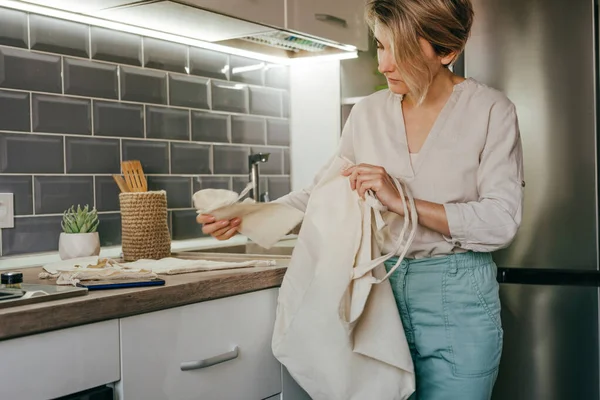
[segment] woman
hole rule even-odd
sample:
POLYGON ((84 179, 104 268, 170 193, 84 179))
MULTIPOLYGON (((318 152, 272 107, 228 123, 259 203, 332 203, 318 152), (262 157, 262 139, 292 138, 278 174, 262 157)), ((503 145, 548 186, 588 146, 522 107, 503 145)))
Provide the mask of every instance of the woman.
MULTIPOLYGON (((356 166, 342 172, 361 196, 370 189, 388 209, 383 237, 383 252, 390 251, 402 227, 404 213, 401 199, 389 175, 405 181, 414 195, 419 225, 417 235, 405 260, 390 279, 415 366, 417 385, 416 397, 420 400, 481 400, 490 398, 499 366, 503 338, 496 271, 490 252, 508 246, 515 236, 521 220, 523 193, 522 151, 515 107, 503 94, 473 80, 456 76, 448 68, 464 49, 473 20, 471 0, 371 0, 367 6, 367 16, 378 45, 379 70, 387 77, 389 89, 374 94, 355 106, 344 129, 339 154, 355 162, 356 166)), ((236 233, 240 220, 216 221, 209 216, 199 216, 198 221, 204 224, 203 231, 221 239, 228 239, 236 233)), ((285 196, 280 201, 305 210, 311 188, 285 196)), ((397 259, 392 259, 385 265, 389 270, 397 259)))

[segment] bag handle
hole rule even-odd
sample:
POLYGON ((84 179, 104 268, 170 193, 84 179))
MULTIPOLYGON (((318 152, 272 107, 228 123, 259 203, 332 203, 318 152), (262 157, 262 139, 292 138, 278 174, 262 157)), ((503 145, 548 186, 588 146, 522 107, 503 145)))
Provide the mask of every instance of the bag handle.
MULTIPOLYGON (((403 250, 396 263, 384 277, 375 283, 381 283, 389 278, 398 268, 405 257, 416 235, 418 224, 418 217, 413 196, 408 187, 406 187, 406 196, 410 205, 410 224, 412 224, 411 230, 405 243, 403 243, 404 239, 404 233, 399 238, 397 244, 397 250, 395 254, 404 246, 403 250)), ((401 192, 403 207, 404 208, 405 222, 409 218, 405 218, 408 213, 406 199, 401 192)), ((401 185, 398 179, 391 177, 400 192, 402 185, 401 185)))
MULTIPOLYGON (((386 261, 403 250, 393 268, 381 279, 373 279, 373 284, 380 284, 389 278, 397 269, 405 257, 415 237, 418 224, 418 216, 412 194, 407 186, 401 184, 397 178, 390 176, 392 179, 400 195, 402 203, 405 217, 403 227, 395 247, 391 252, 354 268, 353 273, 353 279, 361 278, 382 263, 386 261), (409 225, 411 229, 405 241, 405 238, 409 225)), ((365 202, 375 214, 375 218, 379 229, 379 224, 382 219, 380 211, 385 211, 386 209, 370 190, 365 198, 365 202)))

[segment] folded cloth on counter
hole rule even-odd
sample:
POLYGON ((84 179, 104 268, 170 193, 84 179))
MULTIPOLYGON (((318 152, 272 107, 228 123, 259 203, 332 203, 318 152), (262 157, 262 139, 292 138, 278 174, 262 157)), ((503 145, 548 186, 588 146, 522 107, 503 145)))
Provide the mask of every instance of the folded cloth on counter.
POLYGON ((197 272, 205 271, 256 267, 268 267, 277 265, 275 260, 255 260, 240 262, 217 261, 205 260, 194 260, 171 258, 165 258, 160 260, 140 260, 122 265, 135 269, 146 269, 158 274, 163 274, 170 275, 197 272))
POLYGON ((157 278, 157 274, 170 275, 205 271, 257 267, 269 267, 278 265, 275 260, 252 260, 240 262, 180 259, 170 257, 159 260, 140 260, 128 263, 120 263, 111 259, 104 259, 97 257, 88 257, 69 260, 48 264, 43 267, 44 271, 39 274, 40 279, 56 279, 57 285, 75 285, 81 281, 117 279, 121 280, 142 278, 147 279, 157 278))
POLYGON ((104 259, 97 257, 88 257, 62 261, 43 266, 44 271, 39 274, 40 279, 56 279, 56 284, 61 285, 75 285, 81 281, 104 280, 108 280, 117 279, 121 280, 142 278, 147 279, 157 278, 157 275, 152 270, 141 268, 131 268, 125 265, 122 265, 111 259, 104 259))
POLYGON ((286 204, 274 203, 257 203, 250 199, 240 200, 253 188, 251 183, 239 194, 233 191, 221 189, 204 189, 195 193, 193 197, 194 205, 199 214, 206 214, 214 216, 218 220, 228 220, 238 217, 242 220, 239 231, 243 235, 264 248, 270 248, 302 221, 304 213, 286 204))
POLYGON ((103 266, 108 263, 113 263, 113 261, 109 259, 102 259, 98 256, 92 256, 90 257, 84 257, 65 260, 44 265, 43 268, 47 273, 51 274, 55 274, 61 271, 72 271, 78 268, 84 267, 85 268, 98 268, 103 266))

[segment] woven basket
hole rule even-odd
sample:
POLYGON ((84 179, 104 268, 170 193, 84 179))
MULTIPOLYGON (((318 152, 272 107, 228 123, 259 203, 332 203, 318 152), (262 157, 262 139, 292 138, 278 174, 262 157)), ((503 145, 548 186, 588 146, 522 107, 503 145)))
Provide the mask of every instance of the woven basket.
POLYGON ((167 215, 167 199, 165 191, 153 191, 149 192, 132 192, 120 193, 119 197, 122 220, 122 245, 123 257, 125 261, 135 261, 141 259, 160 259, 170 256, 171 246, 171 240, 168 228, 167 215))

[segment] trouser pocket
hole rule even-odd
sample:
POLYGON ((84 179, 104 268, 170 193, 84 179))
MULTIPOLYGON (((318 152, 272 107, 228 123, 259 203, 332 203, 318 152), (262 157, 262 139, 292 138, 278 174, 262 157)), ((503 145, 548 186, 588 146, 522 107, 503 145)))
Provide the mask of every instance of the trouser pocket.
POLYGON ((468 377, 483 376, 494 373, 499 366, 502 348, 503 333, 500 318, 500 311, 499 286, 496 279, 496 273, 497 269, 494 263, 467 268, 449 269, 445 274, 443 282, 443 298, 446 333, 450 361, 455 375, 468 377))

